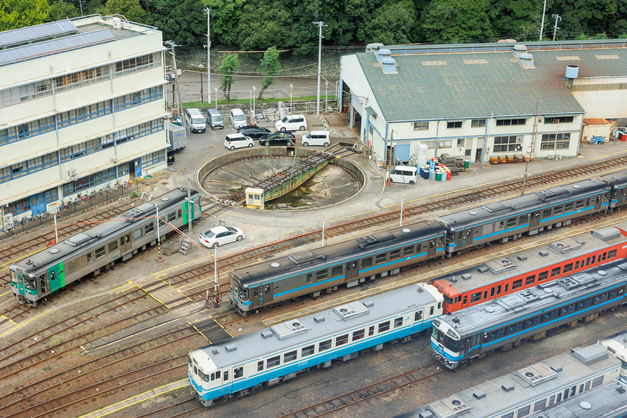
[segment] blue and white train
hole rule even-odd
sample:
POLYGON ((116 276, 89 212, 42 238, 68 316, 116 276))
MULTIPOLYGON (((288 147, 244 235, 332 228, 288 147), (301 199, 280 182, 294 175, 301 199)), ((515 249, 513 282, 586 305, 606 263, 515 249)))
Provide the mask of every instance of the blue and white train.
POLYGON ((334 359, 346 361, 357 357, 359 352, 370 349, 380 350, 384 343, 394 340, 409 341, 412 335, 429 329, 435 319, 441 316, 443 296, 432 285, 418 284, 371 297, 365 300, 352 302, 315 314, 282 323, 229 340, 189 352, 189 365, 188 372, 192 395, 198 398, 203 405, 209 406, 217 399, 244 395, 266 383, 268 387, 291 378, 314 367, 329 367, 334 359))
POLYGON ((601 313, 627 303, 625 292, 627 285, 627 263, 623 260, 608 263, 594 271, 581 272, 552 281, 497 299, 463 309, 434 320, 431 342, 433 356, 447 368, 454 369, 460 364, 485 355, 499 348, 506 350, 526 339, 536 340, 545 336, 550 331, 564 325, 575 326, 579 320, 587 322, 595 319, 601 313))

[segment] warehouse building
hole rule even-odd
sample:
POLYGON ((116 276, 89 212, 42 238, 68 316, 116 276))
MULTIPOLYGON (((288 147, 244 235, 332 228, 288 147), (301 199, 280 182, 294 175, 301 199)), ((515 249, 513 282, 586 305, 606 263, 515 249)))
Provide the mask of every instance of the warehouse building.
POLYGON ((156 28, 126 21, 121 18, 94 16, 49 23, 0 33, 0 201, 2 215, 2 228, 19 218, 53 210, 65 201, 114 183, 131 180, 165 168, 167 143, 163 120, 167 115, 163 93, 164 77, 162 34, 156 28))
POLYGON ((624 40, 539 42, 522 44, 511 42, 485 44, 385 46, 371 43, 365 53, 346 55, 341 58, 340 74, 341 102, 349 114, 351 124, 380 166, 396 163, 416 163, 419 143, 428 144, 428 158, 445 153, 455 156, 464 156, 472 162, 487 162, 493 159, 521 161, 527 158, 570 158, 578 155, 584 116, 612 121, 627 117, 627 49, 624 40))

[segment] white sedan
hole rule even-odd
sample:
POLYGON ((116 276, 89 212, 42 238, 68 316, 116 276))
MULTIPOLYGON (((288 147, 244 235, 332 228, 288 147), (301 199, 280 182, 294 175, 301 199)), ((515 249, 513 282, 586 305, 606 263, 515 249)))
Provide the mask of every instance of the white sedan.
POLYGON ((222 226, 211 228, 211 229, 199 235, 199 242, 207 247, 213 248, 233 242, 240 241, 245 238, 244 231, 236 227, 222 226))

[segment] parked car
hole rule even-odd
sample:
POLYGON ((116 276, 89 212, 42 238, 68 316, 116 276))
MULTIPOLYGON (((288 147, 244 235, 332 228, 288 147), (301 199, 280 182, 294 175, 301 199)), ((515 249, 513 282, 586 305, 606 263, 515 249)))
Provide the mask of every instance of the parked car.
POLYGON ((253 147, 254 143, 250 137, 237 133, 227 135, 225 139, 224 146, 231 151, 237 148, 253 147))
POLYGON ((396 166, 392 171, 386 174, 386 182, 389 176, 390 181, 394 183, 407 183, 412 185, 416 183, 417 175, 417 168, 410 166, 396 166))
POLYGON ((202 114, 199 109, 195 108, 190 108, 185 111, 186 122, 190 128, 192 133, 201 132, 206 132, 206 123, 204 118, 202 114))
POLYGON ((266 142, 268 142, 270 146, 288 146, 286 145, 293 146, 295 143, 295 138, 293 134, 280 132, 273 133, 261 136, 259 140, 259 145, 264 146, 266 145, 266 142))
POLYGON ((199 242, 206 247, 214 248, 234 242, 243 240, 245 237, 244 231, 236 227, 224 226, 219 226, 210 229, 207 231, 199 235, 199 242))
POLYGON ((307 123, 306 118, 302 115, 290 115, 285 117, 281 120, 276 122, 275 127, 277 131, 286 132, 286 131, 305 130, 307 129, 307 123))
POLYGON ((222 129, 224 128, 224 124, 222 116, 220 112, 216 109, 208 109, 206 113, 207 122, 212 129, 222 129))
POLYGON ((233 128, 236 129, 242 127, 246 125, 246 118, 242 110, 237 108, 231 110, 229 116, 230 122, 233 128))
POLYGON ((310 133, 302 136, 302 145, 306 147, 309 146, 321 146, 328 147, 330 143, 330 136, 328 131, 311 131, 310 133))
POLYGON ((237 132, 249 137, 253 139, 259 140, 260 137, 271 133, 271 130, 263 127, 252 125, 248 125, 238 129, 237 132))

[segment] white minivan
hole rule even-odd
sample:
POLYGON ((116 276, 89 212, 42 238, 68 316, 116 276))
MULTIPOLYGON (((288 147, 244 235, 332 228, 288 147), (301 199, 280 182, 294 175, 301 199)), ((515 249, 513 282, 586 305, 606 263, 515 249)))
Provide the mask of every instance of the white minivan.
POLYGON ((328 131, 311 131, 310 133, 302 136, 302 144, 304 147, 311 146, 321 146, 328 147, 330 143, 330 136, 328 131))
POLYGON ((400 183, 415 184, 417 177, 417 168, 410 166, 396 166, 392 171, 386 174, 386 181, 390 179, 391 182, 396 183, 400 183))
POLYGON ((230 117, 230 122, 233 128, 236 129, 246 126, 246 118, 242 110, 238 108, 232 110, 231 109, 229 119, 230 117))
POLYGON ((206 132, 206 125, 205 120, 202 114, 199 109, 195 108, 186 109, 185 115, 186 121, 190 128, 192 133, 199 132, 206 132))
POLYGON ((237 133, 227 135, 225 139, 224 146, 231 151, 237 148, 253 147, 254 141, 250 137, 237 133))
POLYGON ((307 129, 307 123, 306 118, 302 115, 288 115, 281 120, 276 122, 275 129, 282 132, 300 130, 302 131, 307 129))

